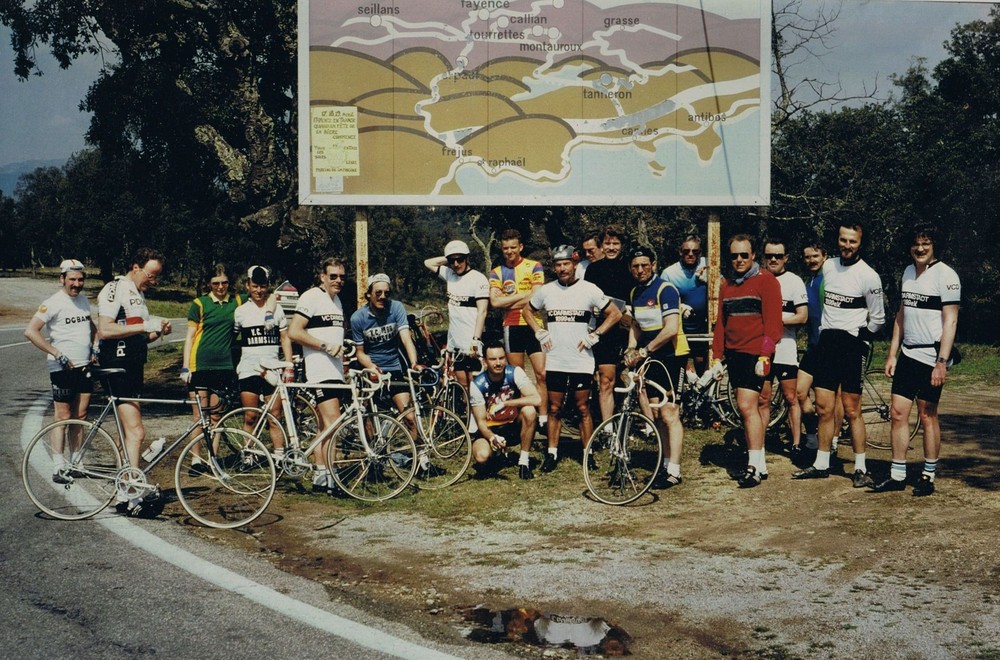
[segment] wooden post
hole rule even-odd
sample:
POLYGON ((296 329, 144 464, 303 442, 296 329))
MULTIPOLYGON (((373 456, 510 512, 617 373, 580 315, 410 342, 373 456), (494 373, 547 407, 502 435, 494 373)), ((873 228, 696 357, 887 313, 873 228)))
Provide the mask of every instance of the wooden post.
POLYGON ((365 304, 366 300, 364 295, 367 287, 366 283, 369 275, 368 270, 368 217, 367 210, 356 206, 355 214, 356 256, 356 270, 358 303, 359 307, 365 304))
POLYGON ((708 270, 708 332, 713 332, 717 317, 719 293, 721 288, 721 259, 722 255, 721 240, 721 219, 718 211, 710 211, 709 215, 707 236, 708 270))

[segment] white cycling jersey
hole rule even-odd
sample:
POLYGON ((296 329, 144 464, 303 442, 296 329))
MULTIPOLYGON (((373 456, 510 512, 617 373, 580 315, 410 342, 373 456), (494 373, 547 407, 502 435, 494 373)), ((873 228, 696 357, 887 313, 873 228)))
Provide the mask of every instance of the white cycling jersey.
POLYGON ((937 351, 934 345, 941 340, 943 327, 942 320, 942 309, 948 305, 959 305, 961 295, 961 287, 958 275, 952 268, 942 262, 938 261, 929 265, 919 277, 912 263, 905 269, 902 277, 903 345, 903 353, 909 357, 922 363, 934 366, 937 356, 937 351))
MULTIPOLYGON (((143 295, 130 277, 118 276, 104 286, 98 296, 98 312, 100 317, 110 318, 120 325, 142 325, 151 318, 143 295)), ((116 340, 102 340, 100 346, 100 355, 102 362, 106 364, 109 360, 124 360, 145 362, 148 349, 148 339, 145 332, 116 340)))
POLYGON ((843 330, 857 337, 860 328, 866 327, 872 333, 876 332, 885 324, 885 314, 881 278, 862 258, 846 267, 839 257, 826 260, 823 266, 824 287, 825 293, 820 331, 831 329, 843 330))
MULTIPOLYGON (((782 316, 784 321, 795 315, 799 308, 808 305, 808 296, 804 282, 799 276, 789 271, 786 271, 776 277, 781 287, 782 301, 782 316)), ((784 325, 782 337, 777 344, 774 359, 775 364, 798 365, 796 338, 800 325, 784 325)))
POLYGON ((439 278, 446 282, 448 300, 449 324, 447 344, 450 349, 468 352, 472 343, 478 316, 477 300, 489 299, 489 283, 487 277, 479 271, 472 269, 462 275, 458 275, 449 266, 439 266, 437 273, 439 278))
POLYGON ((590 331, 590 322, 593 317, 607 308, 612 301, 596 284, 585 280, 577 280, 567 287, 557 281, 549 282, 538 289, 530 299, 530 306, 535 310, 541 312, 551 337, 553 347, 546 355, 546 367, 548 371, 572 373, 593 373, 595 368, 593 353, 591 349, 578 350, 578 344, 590 331))
MULTIPOLYGON (((342 345, 345 337, 344 325, 345 319, 343 308, 338 295, 332 298, 322 287, 313 287, 300 296, 294 314, 302 316, 306 319, 306 330, 313 336, 330 346, 342 345)), ((311 382, 320 382, 328 380, 344 381, 344 371, 343 362, 340 356, 335 358, 320 350, 303 346, 303 353, 307 379, 311 382)))
MULTIPOLYGON (((75 297, 68 295, 64 290, 59 290, 40 305, 34 316, 42 321, 49 337, 50 343, 71 361, 75 367, 83 367, 91 361, 91 326, 92 320, 90 304, 86 297, 82 294, 75 297)), ((63 369, 52 355, 48 355, 47 363, 50 373, 63 369)))
POLYGON ((273 327, 267 331, 265 322, 266 306, 259 306, 251 299, 238 307, 234 313, 234 331, 240 334, 241 358, 237 368, 237 377, 241 379, 260 374, 260 360, 267 358, 280 358, 280 334, 287 331, 287 319, 282 308, 278 305, 273 313, 273 327))

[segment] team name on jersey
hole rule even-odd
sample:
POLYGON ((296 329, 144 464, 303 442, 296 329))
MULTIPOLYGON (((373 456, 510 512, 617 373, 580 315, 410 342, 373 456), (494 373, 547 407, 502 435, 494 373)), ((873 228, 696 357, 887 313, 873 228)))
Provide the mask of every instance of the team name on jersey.
MULTIPOLYGON (((866 308, 866 303, 863 296, 850 296, 833 292, 827 289, 825 293, 824 305, 832 308, 855 309, 866 308)), ((881 290, 872 292, 876 294, 881 294, 881 290)))
POLYGON ((476 307, 476 301, 473 296, 463 295, 459 295, 449 292, 448 295, 449 305, 461 307, 476 307))
POLYGON ((310 317, 307 323, 307 328, 339 327, 344 325, 344 318, 342 314, 338 313, 333 313, 329 314, 323 314, 310 317))
POLYGON ((276 328, 268 331, 263 326, 242 327, 242 338, 241 345, 245 347, 260 346, 275 346, 280 344, 279 332, 276 328))
POLYGON ((91 318, 90 315, 81 315, 79 316, 72 316, 64 317, 63 321, 65 325, 66 324, 84 323, 89 322, 91 318))
POLYGON ((590 310, 578 310, 570 309, 564 310, 554 309, 545 311, 545 318, 548 323, 589 323, 594 314, 590 310))
POLYGON ((914 308, 938 310, 942 309, 942 303, 941 296, 934 296, 916 293, 911 291, 904 291, 902 294, 902 306, 914 308))
POLYGON ((365 330, 363 334, 367 343, 371 345, 377 345, 391 341, 397 334, 397 323, 390 323, 380 326, 376 326, 365 330))

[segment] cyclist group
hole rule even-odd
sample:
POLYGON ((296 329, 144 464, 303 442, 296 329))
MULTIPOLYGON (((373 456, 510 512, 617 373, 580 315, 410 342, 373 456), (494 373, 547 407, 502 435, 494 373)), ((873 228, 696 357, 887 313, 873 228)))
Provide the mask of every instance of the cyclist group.
MULTIPOLYGON (((708 342, 688 341, 688 335, 708 336, 708 292, 705 257, 698 236, 686 236, 679 245, 677 262, 659 272, 655 252, 645 245, 630 246, 625 232, 616 225, 583 237, 580 248, 562 244, 550 252, 556 279, 546 283, 542 264, 521 255, 525 245, 516 229, 501 234, 501 263, 486 275, 471 267, 469 245, 459 240, 448 241, 443 253, 424 262, 446 285, 449 317, 447 347, 455 353, 455 379, 469 390, 476 470, 483 477, 501 467, 508 443, 519 443, 518 474, 523 480, 533 478, 530 451, 537 427, 548 439, 541 472, 557 469, 563 420, 572 408, 579 417, 580 440, 586 448, 593 430, 592 395, 603 420, 614 414, 614 387, 621 368, 655 360, 646 377, 662 386, 670 400, 691 359, 698 375, 724 359, 744 427, 748 465, 732 475, 741 488, 755 487, 768 477, 764 440, 774 379, 788 404, 793 458, 815 448, 814 462, 791 476, 798 480, 828 478, 841 418, 848 420, 855 456, 853 485, 879 492, 905 489, 909 410, 915 399, 923 432, 925 462, 913 495, 932 494, 941 440, 937 409, 948 366, 954 362, 960 283, 955 271, 939 260, 943 245, 935 226, 913 228, 909 264, 902 277, 902 302, 893 326, 885 373, 893 379, 891 407, 893 458, 889 475, 875 481, 866 467, 864 422, 860 413, 862 375, 872 339, 885 323, 881 278, 861 257, 863 227, 854 224, 838 227, 838 257, 828 259, 821 244, 806 245, 801 252, 810 274, 806 282, 788 270, 788 244, 781 238, 764 239, 760 264, 755 239, 743 233, 731 237, 727 244, 731 270, 721 286, 716 326, 708 342), (489 338, 487 318, 490 307, 502 312, 502 337, 489 338), (795 335, 802 326, 808 327, 807 352, 798 364, 795 335)), ((320 385, 314 393, 320 431, 332 425, 341 413, 345 379, 344 343, 353 338, 361 365, 402 376, 408 366, 422 369, 405 309, 392 296, 392 279, 382 272, 367 278, 366 304, 348 317, 340 297, 347 275, 347 263, 333 257, 320 264, 317 285, 303 293, 288 319, 270 294, 270 271, 253 265, 245 276, 249 299, 230 293, 226 268, 217 266, 210 279, 211 291, 190 305, 181 377, 189 386, 218 388, 237 378, 243 405, 254 405, 274 388, 262 375, 260 359, 280 356, 291 362, 293 342, 301 347, 308 382, 320 385)), ((96 321, 83 295, 84 265, 72 258, 60 264, 60 290, 41 304, 24 335, 47 354, 56 419, 85 419, 92 386, 86 366, 121 367, 112 384, 118 396, 140 396, 148 343, 172 331, 169 321, 150 317, 143 293, 159 279, 165 262, 159 251, 141 249, 126 272, 100 291, 96 321)), ((683 430, 675 400, 656 408, 658 394, 651 388, 642 406, 667 442, 654 489, 680 485, 683 430)), ((119 407, 129 462, 136 465, 145 435, 138 403, 124 403, 119 407)), ((317 447, 313 490, 332 491, 335 483, 324 465, 327 448, 317 447)), ((409 408, 409 392, 391 392, 399 411, 409 408)), ((75 441, 67 437, 63 449, 67 463, 75 441)), ((53 480, 63 478, 65 464, 54 466, 53 480)), ((124 513, 138 503, 125 501, 117 507, 124 513)))

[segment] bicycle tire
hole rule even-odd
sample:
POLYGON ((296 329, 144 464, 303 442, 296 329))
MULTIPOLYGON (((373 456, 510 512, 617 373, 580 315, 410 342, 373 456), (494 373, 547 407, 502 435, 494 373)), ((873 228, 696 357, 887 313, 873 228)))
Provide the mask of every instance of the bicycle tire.
POLYGON ((247 406, 234 409, 222 416, 215 425, 216 427, 231 428, 246 430, 244 421, 247 412, 254 412, 258 417, 251 434, 256 438, 266 447, 275 448, 275 435, 271 429, 277 426, 281 447, 288 447, 289 439, 282 421, 270 412, 266 412, 260 407, 247 406))
POLYGON ((274 495, 276 483, 276 472, 269 448, 251 434, 241 429, 215 427, 209 431, 209 441, 215 449, 213 458, 206 461, 207 450, 201 434, 189 442, 180 453, 175 470, 176 496, 184 509, 197 521, 211 528, 231 529, 248 525, 263 514, 274 495))
POLYGON ((711 386, 709 390, 712 394, 713 407, 723 423, 729 427, 736 428, 742 425, 738 411, 730 401, 734 401, 731 395, 731 390, 729 376, 727 370, 722 377, 711 386))
POLYGON ((468 426, 467 420, 469 420, 471 411, 468 392, 461 384, 455 381, 448 382, 447 389, 433 400, 434 405, 439 406, 452 411, 468 426))
POLYGON ((642 414, 635 412, 617 414, 604 421, 596 428, 584 453, 583 465, 584 479, 589 492, 597 500, 608 505, 624 505, 635 501, 647 492, 662 465, 663 451, 662 439, 654 423, 642 414))
POLYGON ((413 438, 405 426, 392 417, 382 413, 367 413, 362 416, 360 425, 356 415, 339 426, 333 434, 327 450, 327 464, 336 483, 347 494, 362 501, 375 502, 388 500, 398 495, 411 484, 417 467, 417 451, 413 438), (363 439, 367 441, 370 452, 366 451, 363 439))
MULTIPOLYGON (((891 380, 886 377, 881 369, 869 369, 864 374, 860 406, 862 419, 864 420, 866 432, 866 446, 875 449, 892 451, 891 432, 891 380)), ((916 401, 914 399, 908 420, 909 432, 909 442, 908 449, 912 447, 912 441, 917 434, 919 427, 916 401)))
MULTIPOLYGON (((460 417, 451 410, 436 405, 427 413, 421 412, 418 422, 418 464, 413 483, 422 490, 442 489, 452 485, 465 475, 472 458, 472 439, 467 427, 460 417), (421 455, 425 452, 430 465, 423 470, 421 455)), ((411 408, 398 416, 397 421, 405 424, 404 418, 415 411, 411 408)))
POLYGON ((123 462, 118 445, 106 431, 92 422, 83 420, 63 420, 44 426, 27 445, 22 462, 21 475, 23 484, 30 499, 45 514, 60 520, 81 520, 93 516, 108 506, 116 494, 115 480, 123 462), (58 433, 64 440, 73 427, 79 427, 80 449, 71 454, 68 468, 61 471, 59 478, 69 480, 62 484, 54 482, 56 463, 52 434, 58 433))

